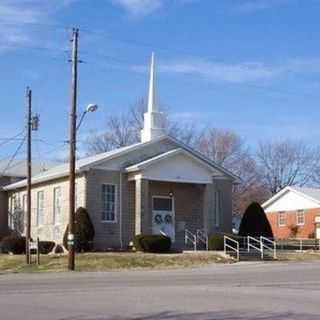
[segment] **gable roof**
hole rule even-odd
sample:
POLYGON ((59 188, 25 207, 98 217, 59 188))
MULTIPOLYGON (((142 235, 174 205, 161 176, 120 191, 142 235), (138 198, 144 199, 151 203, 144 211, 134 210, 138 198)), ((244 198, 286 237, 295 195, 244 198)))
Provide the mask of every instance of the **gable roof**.
MULTIPOLYGON (((210 166, 222 172, 229 178, 234 182, 239 183, 240 179, 236 176, 226 169, 218 165, 195 150, 181 142, 169 136, 162 136, 157 138, 150 141, 145 142, 141 142, 128 146, 120 148, 107 152, 87 157, 76 161, 76 172, 78 173, 87 171, 91 168, 104 162, 115 158, 141 148, 145 146, 160 142, 166 139, 174 143, 179 147, 190 153, 195 157, 201 160, 206 163, 210 166)), ((32 184, 39 183, 63 177, 68 176, 69 172, 69 163, 65 163, 55 167, 32 177, 32 184)), ((26 179, 21 181, 11 184, 2 188, 5 190, 13 190, 17 188, 25 187, 27 182, 26 179)))
POLYGON ((206 167, 208 169, 212 171, 213 167, 197 157, 193 156, 190 152, 188 152, 181 148, 177 148, 148 159, 141 162, 128 167, 126 169, 127 172, 133 172, 135 171, 144 169, 155 163, 156 163, 164 159, 167 159, 179 154, 183 154, 191 158, 195 161, 206 167))
MULTIPOLYGON (((15 178, 25 178, 27 175, 27 167, 26 160, 15 160, 11 161, 8 159, 0 159, 0 176, 10 177, 15 178)), ((37 160, 39 161, 34 160, 32 163, 32 171, 34 174, 38 174, 51 168, 57 165, 57 163, 52 161, 42 160, 37 160)))
POLYGON ((278 200, 284 195, 290 191, 291 191, 303 197, 315 202, 319 205, 320 205, 320 189, 314 188, 301 187, 293 186, 287 186, 268 200, 261 205, 265 209, 278 200))

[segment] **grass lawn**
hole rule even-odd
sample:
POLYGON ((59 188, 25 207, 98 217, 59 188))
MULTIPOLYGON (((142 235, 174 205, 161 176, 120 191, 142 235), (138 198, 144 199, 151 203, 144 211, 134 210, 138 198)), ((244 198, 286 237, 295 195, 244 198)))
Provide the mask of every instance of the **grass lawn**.
MULTIPOLYGON (((89 253, 77 254, 76 259, 76 271, 109 271, 129 269, 139 269, 143 268, 152 269, 175 268, 181 268, 208 265, 214 263, 226 263, 231 261, 216 254, 204 252, 205 253, 191 253, 169 254, 126 253, 89 253)), ((25 255, 0 255, 0 272, 57 272, 66 271, 67 265, 67 256, 63 255, 41 255, 41 265, 25 265, 25 255)))
POLYGON ((305 251, 301 252, 293 251, 294 250, 289 251, 283 250, 285 251, 279 250, 277 252, 277 258, 282 261, 315 261, 320 260, 320 251, 305 251))

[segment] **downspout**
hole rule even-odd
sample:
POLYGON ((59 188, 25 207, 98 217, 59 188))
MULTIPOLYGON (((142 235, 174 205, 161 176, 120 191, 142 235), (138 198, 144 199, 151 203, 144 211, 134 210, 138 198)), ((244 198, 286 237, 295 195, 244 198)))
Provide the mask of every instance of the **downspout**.
POLYGON ((120 244, 120 248, 123 249, 122 229, 122 172, 120 169, 119 190, 120 188, 119 193, 119 230, 120 244))

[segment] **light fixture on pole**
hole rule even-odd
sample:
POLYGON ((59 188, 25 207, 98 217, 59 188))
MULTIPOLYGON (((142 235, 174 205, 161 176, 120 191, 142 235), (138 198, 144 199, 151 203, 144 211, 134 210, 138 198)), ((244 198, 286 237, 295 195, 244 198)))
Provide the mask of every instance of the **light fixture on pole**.
POLYGON ((90 112, 94 112, 98 109, 98 105, 96 104, 89 104, 85 110, 84 110, 82 114, 79 122, 76 129, 79 130, 80 127, 86 114, 90 112))

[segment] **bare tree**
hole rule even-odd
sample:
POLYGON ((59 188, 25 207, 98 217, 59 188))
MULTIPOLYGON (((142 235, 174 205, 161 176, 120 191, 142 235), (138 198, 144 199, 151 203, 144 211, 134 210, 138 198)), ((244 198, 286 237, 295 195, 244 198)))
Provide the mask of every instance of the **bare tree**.
POLYGON ((244 141, 241 137, 231 130, 226 129, 208 128, 200 136, 196 147, 197 147, 200 152, 218 164, 230 170, 231 172, 240 177, 242 183, 234 188, 233 197, 233 213, 243 213, 247 206, 254 201, 261 202, 267 199, 267 194, 265 186, 258 172, 256 163, 244 141))
POLYGON ((111 116, 107 121, 106 131, 102 134, 98 134, 92 133, 90 137, 86 141, 88 152, 89 154, 93 154, 100 153, 108 151, 125 146, 138 142, 136 130, 131 124, 130 119, 126 115, 122 114, 117 116, 111 116))
POLYGON ((294 185, 303 186, 313 181, 315 173, 315 169, 319 167, 318 157, 318 153, 316 149, 308 146, 300 141, 284 140, 279 142, 273 143, 268 142, 260 143, 257 153, 257 158, 261 174, 267 186, 269 191, 272 195, 278 192, 287 186, 292 186, 294 185))

